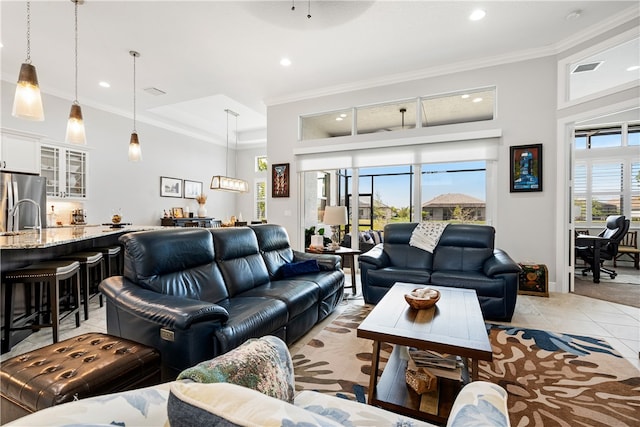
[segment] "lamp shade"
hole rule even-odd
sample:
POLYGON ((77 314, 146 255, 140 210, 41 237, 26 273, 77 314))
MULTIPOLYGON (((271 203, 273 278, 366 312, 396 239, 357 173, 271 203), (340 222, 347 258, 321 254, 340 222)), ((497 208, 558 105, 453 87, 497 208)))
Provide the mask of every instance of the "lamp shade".
POLYGON ((348 217, 347 208, 344 206, 326 206, 324 216, 323 223, 329 225, 346 225, 348 222, 348 217))
POLYGON ((67 143, 78 144, 86 144, 86 139, 85 130, 81 108, 81 106, 77 103, 73 103, 71 107, 69 118, 67 123, 66 140, 67 143))
POLYGON ((14 117, 36 121, 43 121, 44 117, 42 101, 35 67, 29 63, 22 63, 17 84, 12 113, 14 117))
POLYGON ((133 162, 137 162, 141 160, 141 148, 139 142, 138 136, 136 132, 131 133, 130 141, 128 155, 128 159, 133 162))

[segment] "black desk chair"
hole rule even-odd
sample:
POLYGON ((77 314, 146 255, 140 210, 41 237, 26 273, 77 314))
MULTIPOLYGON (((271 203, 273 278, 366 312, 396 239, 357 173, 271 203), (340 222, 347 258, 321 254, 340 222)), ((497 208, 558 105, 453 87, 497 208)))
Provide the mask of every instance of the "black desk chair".
POLYGON ((581 258, 587 263, 588 267, 582 270, 582 275, 586 276, 589 271, 593 271, 593 279, 594 283, 599 283, 600 275, 601 271, 607 273, 613 280, 618 274, 613 270, 602 266, 603 261, 615 259, 618 252, 618 247, 620 242, 629 229, 630 224, 630 220, 626 219, 624 215, 613 215, 607 217, 606 224, 606 228, 596 236, 592 236, 582 235, 576 236, 576 258, 581 258))

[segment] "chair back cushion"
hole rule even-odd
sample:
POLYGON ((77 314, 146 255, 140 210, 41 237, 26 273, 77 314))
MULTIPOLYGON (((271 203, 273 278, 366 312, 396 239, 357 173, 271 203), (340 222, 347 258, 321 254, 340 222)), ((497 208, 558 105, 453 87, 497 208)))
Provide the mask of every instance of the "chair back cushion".
POLYGON ((215 261, 213 241, 209 232, 203 229, 187 228, 171 228, 173 229, 153 230, 129 233, 121 236, 119 240, 125 247, 124 260, 124 277, 142 287, 160 293, 211 302, 218 302, 228 296, 222 276, 215 261))
POLYGON ((607 217, 606 223, 606 227, 599 235, 599 236, 610 239, 609 243, 605 247, 601 249, 601 255, 606 259, 610 259, 617 254, 619 244, 627 233, 630 226, 630 221, 623 215, 612 215, 607 217))
POLYGON ((429 271, 432 267, 432 254, 416 247, 410 246, 409 243, 413 231, 416 227, 418 223, 393 223, 385 225, 384 232, 384 238, 383 249, 389 258, 391 266, 403 268, 425 269, 429 271))
POLYGON ((495 236, 495 230, 492 226, 481 225, 459 224, 449 224, 445 229, 441 236, 437 246, 434 252, 434 260, 433 262, 434 270, 444 271, 448 270, 463 271, 482 271, 485 260, 493 255, 495 236))
POLYGON ((216 261, 220 269, 230 297, 264 284, 270 282, 269 273, 260 252, 256 235, 250 227, 232 227, 230 228, 218 228, 209 230, 213 237, 216 261))
POLYGON ((270 278, 274 279, 279 277, 281 267, 292 262, 294 258, 293 251, 290 245, 289 237, 285 228, 279 225, 271 224, 250 225, 256 236, 260 252, 267 268, 270 278))

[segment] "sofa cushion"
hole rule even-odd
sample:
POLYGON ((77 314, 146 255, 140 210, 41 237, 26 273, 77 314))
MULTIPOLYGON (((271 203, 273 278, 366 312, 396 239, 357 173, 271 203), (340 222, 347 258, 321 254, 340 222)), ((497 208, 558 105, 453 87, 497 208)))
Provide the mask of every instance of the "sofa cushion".
POLYGON ((265 263, 271 279, 277 278, 279 274, 282 265, 293 262, 294 256, 293 251, 290 246, 289 238, 286 229, 280 225, 270 224, 251 225, 250 227, 255 233, 262 257, 265 263))
MULTIPOLYGON (((315 283, 303 280, 285 279, 280 279, 242 293, 237 295, 237 297, 260 297, 275 298, 285 303, 289 313, 289 319, 294 318, 315 304, 319 301, 320 288, 315 283)), ((297 276, 301 278, 304 276, 297 276)))
POLYGON ((234 228, 218 228, 209 230, 213 236, 213 240, 215 251, 215 257, 225 282, 230 297, 269 282, 269 273, 260 252, 256 236, 252 229, 245 227, 236 227, 234 228))
POLYGON ((235 384, 250 388, 272 397, 292 403, 294 398, 295 389, 292 360, 286 345, 281 339, 273 336, 267 336, 257 339, 250 339, 238 347, 224 354, 182 371, 176 379, 187 379, 202 383, 214 383, 223 382, 235 384))
POLYGON ((431 270, 391 267, 387 267, 379 270, 370 270, 367 275, 368 286, 387 287, 392 287, 397 282, 404 282, 420 284, 430 284, 431 270))
POLYGON ((206 384, 194 383, 182 383, 176 382, 171 385, 170 393, 167 405, 167 412, 169 423, 172 427, 231 426, 292 426, 296 425, 305 426, 341 426, 329 418, 295 406, 286 402, 264 395, 257 391, 233 384, 223 383, 206 384))
POLYGON ((215 303, 227 297, 228 292, 218 266, 214 260, 214 247, 210 233, 203 229, 169 229, 128 233, 120 237, 120 242, 125 246, 124 261, 124 277, 142 287, 162 294, 178 296, 215 303), (156 261, 162 258, 162 262, 156 261))
POLYGON ((286 263, 281 266, 279 270, 279 276, 285 278, 296 276, 308 273, 318 272, 320 269, 317 260, 306 260, 304 261, 286 263))
POLYGON ((289 314, 285 303, 277 299, 262 297, 234 297, 217 303, 228 311, 229 317, 228 321, 215 330, 215 335, 220 345, 218 355, 237 347, 249 339, 269 335, 275 335, 284 339, 284 329, 289 319, 289 314))
POLYGON ((431 284, 459 288, 475 289, 478 296, 493 297, 500 298, 504 297, 506 291, 505 286, 505 282, 503 278, 491 278, 486 276, 481 272, 470 271, 466 272, 460 271, 445 270, 443 271, 434 271, 431 275, 431 284))

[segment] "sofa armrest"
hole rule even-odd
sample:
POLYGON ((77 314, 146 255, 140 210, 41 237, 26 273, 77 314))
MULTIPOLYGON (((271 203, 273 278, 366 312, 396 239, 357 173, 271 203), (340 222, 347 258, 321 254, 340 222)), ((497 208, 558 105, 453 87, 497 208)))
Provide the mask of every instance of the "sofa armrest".
POLYGON ((457 396, 453 404, 446 426, 451 427, 477 425, 481 425, 502 426, 509 427, 510 423, 507 405, 507 392, 499 385, 484 381, 473 381, 464 386, 457 396))
POLYGON ((484 264, 484 274, 490 277, 493 277, 499 274, 512 273, 518 273, 521 271, 521 267, 514 261, 510 258, 508 254, 500 249, 494 249, 494 253, 492 257, 486 260, 484 264))
POLYGON ((379 268, 385 267, 389 264, 389 260, 388 255, 384 252, 383 247, 383 242, 375 246, 371 249, 365 253, 359 256, 359 263, 367 263, 379 268))
POLYGON ((293 250, 294 259, 292 260, 295 262, 310 260, 316 260, 319 265, 321 270, 330 270, 328 271, 340 270, 341 264, 341 257, 337 255, 327 254, 323 254, 309 253, 293 250))
POLYGON ((113 304, 120 309, 139 317, 168 328, 188 329, 192 324, 209 321, 224 323, 228 320, 229 314, 225 308, 216 304, 188 298, 162 294, 143 288, 120 276, 112 276, 102 281, 98 288, 107 299, 109 304, 113 304))

